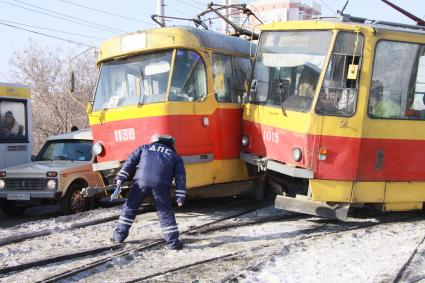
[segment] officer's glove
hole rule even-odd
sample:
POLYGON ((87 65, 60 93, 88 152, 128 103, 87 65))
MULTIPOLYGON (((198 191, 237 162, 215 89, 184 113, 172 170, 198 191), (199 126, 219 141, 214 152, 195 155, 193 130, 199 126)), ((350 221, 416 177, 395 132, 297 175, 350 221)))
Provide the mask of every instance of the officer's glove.
POLYGON ((121 198, 121 186, 122 182, 121 180, 117 180, 116 187, 116 188, 112 194, 111 195, 110 200, 113 201, 114 199, 121 198))
POLYGON ((177 203, 178 207, 182 207, 183 205, 183 203, 179 202, 177 203))

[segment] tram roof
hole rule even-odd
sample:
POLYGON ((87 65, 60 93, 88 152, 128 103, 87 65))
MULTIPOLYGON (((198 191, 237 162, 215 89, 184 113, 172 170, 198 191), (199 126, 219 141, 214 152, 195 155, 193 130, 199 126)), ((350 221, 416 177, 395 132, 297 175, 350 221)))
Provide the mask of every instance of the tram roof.
POLYGON ((331 29, 353 30, 359 28, 364 31, 368 31, 374 33, 378 31, 382 31, 398 33, 407 33, 421 35, 425 35, 425 27, 421 26, 404 24, 394 22, 378 21, 373 21, 361 18, 352 17, 348 15, 344 15, 344 17, 332 18, 320 18, 312 20, 300 21, 274 22, 276 23, 265 24, 260 27, 260 31, 279 30, 286 30, 331 29))
POLYGON ((246 40, 212 31, 186 26, 176 26, 174 27, 165 27, 143 30, 118 36, 105 41, 101 46, 98 61, 100 62, 108 59, 135 54, 142 52, 147 52, 155 50, 177 48, 187 48, 191 49, 196 48, 203 48, 220 50, 224 52, 238 53, 248 55, 255 54, 255 45, 246 40))

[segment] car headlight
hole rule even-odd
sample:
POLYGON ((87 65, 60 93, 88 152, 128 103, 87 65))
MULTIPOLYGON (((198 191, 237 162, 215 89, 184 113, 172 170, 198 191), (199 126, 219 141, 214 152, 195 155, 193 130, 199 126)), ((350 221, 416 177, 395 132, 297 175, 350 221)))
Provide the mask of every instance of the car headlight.
POLYGON ((47 188, 51 190, 56 188, 56 180, 51 179, 49 180, 48 180, 47 184, 47 188))
POLYGON ((0 189, 4 189, 5 187, 5 181, 0 179, 0 189))
POLYGON ((103 145, 100 143, 95 143, 92 148, 93 153, 97 155, 103 154, 102 153, 104 149, 103 145))
POLYGON ((250 141, 248 136, 244 135, 241 140, 242 147, 243 146, 248 146, 250 141))
POLYGON ((300 148, 294 148, 292 152, 293 159, 297 162, 301 161, 302 159, 302 152, 300 148))

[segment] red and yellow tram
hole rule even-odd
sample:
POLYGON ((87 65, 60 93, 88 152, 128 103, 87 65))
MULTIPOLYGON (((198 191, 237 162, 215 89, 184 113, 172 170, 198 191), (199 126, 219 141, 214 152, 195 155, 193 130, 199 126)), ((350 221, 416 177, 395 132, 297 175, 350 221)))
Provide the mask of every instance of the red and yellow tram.
POLYGON ((267 173, 269 185, 282 193, 276 200, 276 206, 284 209, 345 219, 349 206, 371 204, 389 211, 421 209, 425 200, 425 129, 425 31, 423 27, 384 22, 366 22, 357 18, 353 20, 344 14, 344 21, 303 21, 270 24, 262 26, 249 97, 250 102, 245 107, 243 118, 243 151, 240 157, 267 173))
POLYGON ((242 39, 210 31, 187 27, 164 27, 141 31, 112 38, 101 45, 98 63, 100 73, 93 102, 88 107, 89 120, 95 142, 94 150, 97 155, 97 162, 94 166, 94 170, 101 171, 110 184, 121 164, 135 148, 144 143, 149 143, 152 136, 158 134, 168 134, 176 137, 176 150, 182 156, 186 166, 188 194, 193 197, 203 197, 200 190, 193 189, 218 184, 231 184, 235 182, 242 182, 240 186, 220 186, 223 190, 210 190, 207 196, 232 195, 251 186, 245 163, 239 160, 242 111, 242 99, 251 65, 250 59, 255 50, 249 42, 242 39))

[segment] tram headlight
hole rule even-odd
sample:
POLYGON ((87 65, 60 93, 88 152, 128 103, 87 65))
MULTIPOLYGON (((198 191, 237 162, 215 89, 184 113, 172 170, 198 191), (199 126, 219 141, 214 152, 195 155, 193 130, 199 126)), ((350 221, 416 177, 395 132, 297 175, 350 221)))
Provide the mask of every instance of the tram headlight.
POLYGON ((51 190, 55 189, 56 187, 56 180, 51 179, 49 180, 48 180, 47 184, 47 188, 51 190))
POLYGON ((5 181, 1 179, 0 180, 0 189, 4 189, 5 187, 5 181))
POLYGON ((243 146, 248 146, 250 141, 250 140, 248 136, 244 135, 241 140, 242 147, 243 146))
POLYGON ((302 159, 302 152, 300 148, 294 148, 292 152, 293 159, 297 162, 301 161, 302 159))
POLYGON ((103 154, 102 153, 104 149, 103 145, 100 143, 95 143, 92 148, 93 153, 97 155, 103 154))

